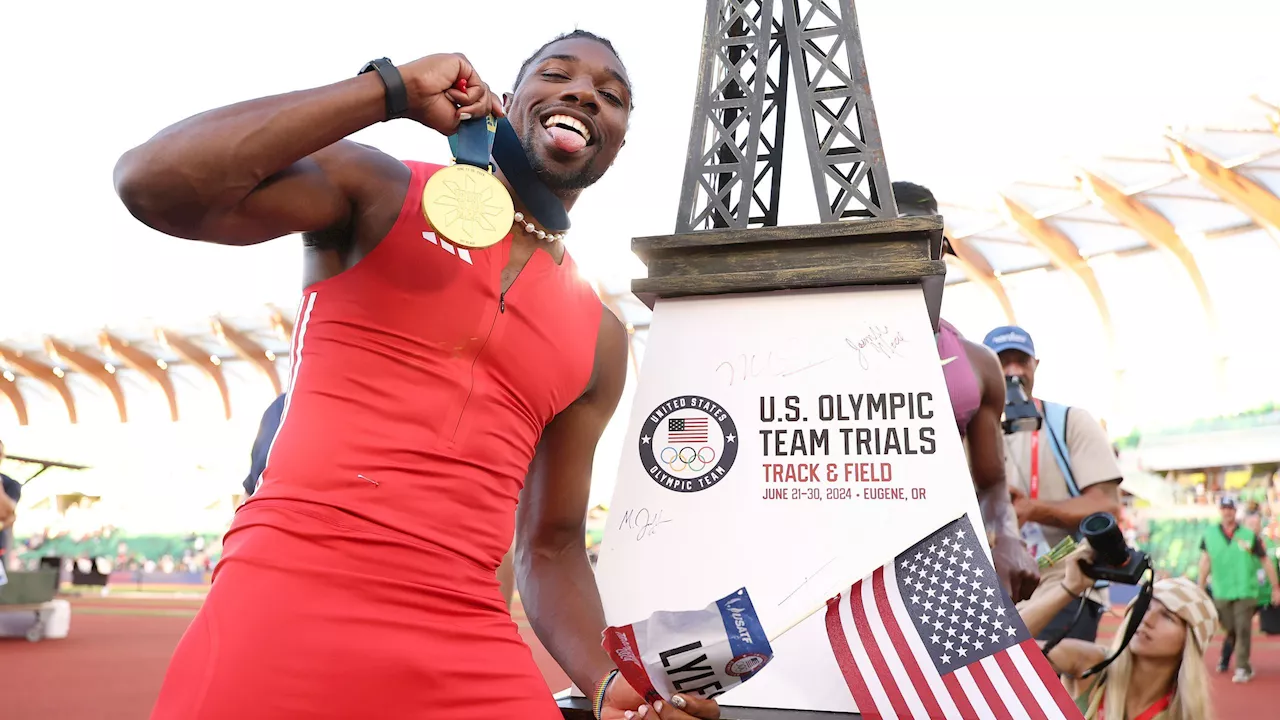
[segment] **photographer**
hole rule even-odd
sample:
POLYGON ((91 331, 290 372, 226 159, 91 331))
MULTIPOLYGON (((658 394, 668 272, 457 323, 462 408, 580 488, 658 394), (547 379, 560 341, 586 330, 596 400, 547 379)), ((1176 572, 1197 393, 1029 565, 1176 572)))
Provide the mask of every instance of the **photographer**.
MULTIPOLYGON (((1038 430, 1009 431, 1004 434, 1006 469, 1013 505, 1022 537, 1034 557, 1041 557, 1068 535, 1075 533, 1083 519, 1097 512, 1120 514, 1119 487, 1123 477, 1114 452, 1100 424, 1084 409, 1034 399, 1035 373, 1039 363, 1031 336, 1020 327, 1006 326, 990 331, 983 343, 997 353, 1006 378, 1016 378, 1043 420, 1038 430)), ((1094 641, 1101 616, 1110 599, 1105 586, 1092 589, 1085 599, 1071 601, 1039 637, 1043 640, 1071 625, 1067 638, 1094 641), (1076 621, 1078 606, 1083 602, 1086 608, 1076 621)), ((1056 592, 1062 577, 1061 563, 1043 571, 1038 592, 1056 592)))
MULTIPOLYGON (((1152 600, 1129 644, 1122 649, 1124 632, 1138 603, 1132 604, 1111 648, 1088 641, 1065 639, 1046 655, 1057 672, 1076 679, 1118 650, 1118 657, 1102 672, 1080 682, 1077 704, 1087 720, 1208 720, 1210 713, 1209 679, 1203 656, 1217 624, 1217 613, 1210 598, 1192 582, 1182 577, 1156 581, 1152 600)), ((1019 615, 1033 635, 1041 634, 1069 603, 1094 585, 1081 568, 1081 562, 1091 562, 1095 553, 1086 542, 1058 564, 1064 570, 1060 581, 1043 585, 1035 597, 1019 606, 1019 615)))

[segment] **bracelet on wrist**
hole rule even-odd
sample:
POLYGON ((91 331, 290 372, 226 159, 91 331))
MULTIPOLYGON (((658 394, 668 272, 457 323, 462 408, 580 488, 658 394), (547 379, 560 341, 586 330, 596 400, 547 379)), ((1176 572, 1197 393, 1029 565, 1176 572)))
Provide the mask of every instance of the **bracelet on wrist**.
POLYGON ((593 699, 592 709, 594 717, 598 720, 601 716, 605 696, 610 685, 619 674, 618 669, 612 670, 597 684, 593 699))

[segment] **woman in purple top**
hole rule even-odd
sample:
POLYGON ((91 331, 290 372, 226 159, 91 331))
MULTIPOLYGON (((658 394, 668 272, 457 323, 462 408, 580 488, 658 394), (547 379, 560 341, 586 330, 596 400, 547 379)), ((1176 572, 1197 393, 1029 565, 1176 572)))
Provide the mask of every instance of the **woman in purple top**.
MULTIPOLYGON (((1013 512, 1005 476, 1004 447, 1000 422, 1005 402, 1005 389, 1002 369, 996 354, 984 346, 967 340, 948 322, 941 320, 937 340, 947 386, 960 434, 964 440, 972 478, 992 550, 994 564, 1003 586, 1015 603, 1029 598, 1039 582, 1039 573, 1019 534, 1013 512)), ((900 215, 932 216, 938 214, 938 206, 931 192, 922 186, 905 182, 894 182, 893 189, 900 215)), ((944 239, 944 251, 952 252, 948 242, 944 239)))

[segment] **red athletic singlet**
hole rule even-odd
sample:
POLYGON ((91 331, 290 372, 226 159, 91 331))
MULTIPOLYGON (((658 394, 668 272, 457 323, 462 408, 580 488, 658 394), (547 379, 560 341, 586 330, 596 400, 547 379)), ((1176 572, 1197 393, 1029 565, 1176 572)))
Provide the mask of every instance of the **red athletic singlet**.
POLYGON ((259 490, 236 514, 207 600, 176 651, 152 717, 165 720, 414 719, 560 718, 550 693, 506 609, 494 574, 512 538, 517 498, 544 426, 585 392, 592 374, 602 304, 566 254, 561 266, 539 248, 504 296, 498 291, 511 246, 510 238, 486 250, 466 250, 436 236, 421 215, 421 193, 426 180, 439 166, 409 162, 413 177, 398 219, 386 238, 352 269, 306 288, 296 322, 287 403, 259 490))

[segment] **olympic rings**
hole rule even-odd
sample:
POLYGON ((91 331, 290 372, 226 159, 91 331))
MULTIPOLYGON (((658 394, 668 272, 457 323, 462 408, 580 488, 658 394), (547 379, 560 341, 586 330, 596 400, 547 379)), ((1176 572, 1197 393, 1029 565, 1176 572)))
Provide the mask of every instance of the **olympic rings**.
POLYGON ((681 472, 689 469, 695 472, 701 472, 713 462, 716 456, 716 451, 711 446, 704 446, 699 449, 688 446, 678 448, 669 446, 662 449, 659 454, 660 461, 672 472, 681 472))

